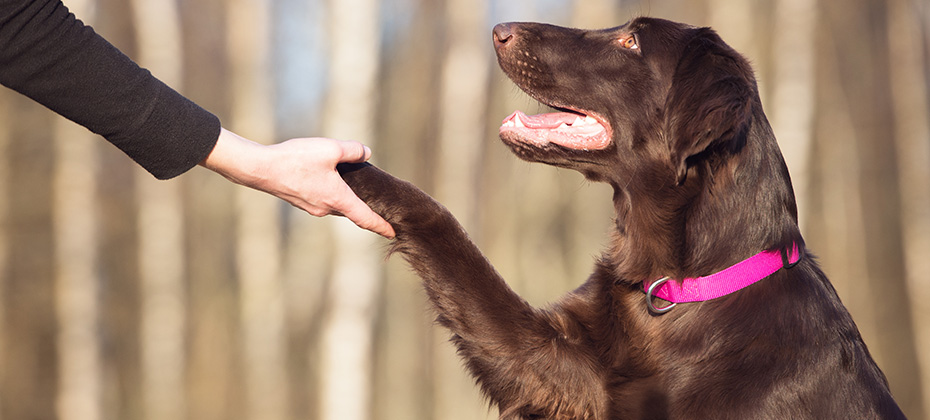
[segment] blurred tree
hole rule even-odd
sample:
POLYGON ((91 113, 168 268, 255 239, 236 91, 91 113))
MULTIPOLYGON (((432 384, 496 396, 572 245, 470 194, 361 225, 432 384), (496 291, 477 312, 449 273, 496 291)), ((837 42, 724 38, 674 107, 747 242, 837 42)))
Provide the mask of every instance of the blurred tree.
MULTIPOLYGON (((98 207, 98 195, 95 175, 99 160, 97 154, 97 137, 87 130, 61 117, 55 117, 54 126, 55 170, 52 188, 54 199, 52 203, 55 251, 55 288, 58 329, 57 350, 59 371, 56 404, 58 418, 64 420, 100 420, 104 418, 103 403, 103 372, 102 347, 98 338, 101 332, 99 318, 101 305, 97 273, 99 272, 98 207)), ((93 0, 69 1, 69 8, 87 24, 93 24, 95 4, 93 0)))
MULTIPOLYGON (((243 418, 245 414, 245 384, 241 379, 244 365, 241 361, 242 348, 239 331, 239 294, 236 270, 237 231, 235 227, 238 213, 236 202, 239 188, 212 172, 196 169, 171 182, 184 182, 187 273, 189 280, 186 291, 187 329, 185 404, 188 418, 202 420, 226 420, 243 418)), ((218 115, 222 121, 232 123, 232 99, 234 95, 227 33, 236 29, 228 24, 228 0, 195 0, 178 2, 182 37, 183 93, 202 106, 218 115)))
MULTIPOLYGON (((376 236, 343 219, 333 219, 334 237, 332 247, 334 258, 327 299, 329 306, 324 322, 321 340, 321 420, 365 420, 372 416, 372 370, 375 316, 383 279, 378 248, 375 247, 376 236)), ((325 103, 323 136, 358 141, 375 148, 377 89, 381 46, 380 3, 376 0, 334 0, 328 2, 330 84, 325 103)))
MULTIPOLYGON (((768 112, 774 132, 777 133, 780 147, 787 163, 798 206, 799 224, 803 232, 809 220, 807 216, 807 206, 810 177, 810 154, 813 140, 815 57, 815 42, 784 42, 776 36, 772 48, 771 62, 772 76, 769 82, 773 89, 768 112)), ((775 0, 774 27, 776 33, 789 34, 800 39, 814 39, 815 27, 818 18, 817 1, 803 0, 775 0)))
POLYGON ((3 366, 0 390, 2 417, 9 419, 56 418, 55 400, 58 378, 58 361, 56 347, 58 335, 55 302, 53 254, 48 250, 55 249, 53 224, 51 184, 54 164, 53 117, 39 105, 20 95, 4 92, 3 101, 7 103, 7 124, 2 128, 10 140, 5 151, 8 165, 6 169, 10 181, 3 202, 12 203, 7 216, 8 266, 3 276, 3 300, 0 304, 4 313, 3 366))
MULTIPOLYGON (((911 303, 910 315, 914 323, 914 338, 920 370, 916 376, 921 377, 921 388, 925 395, 930 388, 930 352, 924 350, 930 349, 930 320, 927 316, 930 311, 930 265, 930 206, 930 137, 930 123, 927 118, 930 114, 930 90, 924 78, 930 68, 925 60, 928 55, 914 54, 930 43, 929 21, 921 19, 922 14, 930 18, 928 3, 903 0, 890 0, 888 4, 888 30, 891 82, 896 139, 896 153, 899 158, 898 181, 905 193, 901 195, 901 223, 903 227, 903 246, 908 298, 911 303)), ((923 396, 923 416, 930 412, 930 398, 923 396)), ((912 419, 917 416, 913 410, 912 419)))
MULTIPOLYGON (((138 167, 135 172, 136 198, 138 209, 138 252, 141 301, 141 322, 139 333, 141 355, 143 409, 148 420, 162 420, 182 418, 185 412, 184 377, 186 363, 185 346, 186 309, 185 276, 187 262, 184 238, 185 222, 180 182, 160 182, 138 167)), ((165 83, 177 89, 182 89, 183 78, 181 26, 176 2, 160 0, 132 0, 132 8, 137 47, 136 61, 165 83)))
MULTIPOLYGON (((464 228, 474 235, 478 232, 479 182, 484 166, 481 158, 486 136, 486 105, 488 101, 489 75, 491 69, 489 32, 487 28, 488 2, 484 0, 445 0, 443 14, 436 17, 445 21, 439 103, 440 115, 435 180, 435 197, 455 215, 464 228)), ((434 343, 432 356, 434 381, 432 418, 457 419, 476 419, 494 416, 480 401, 473 379, 462 374, 462 363, 449 340, 449 331, 434 327, 434 343)))
MULTIPOLYGON (((100 334, 97 338, 101 350, 103 390, 103 418, 138 418, 144 414, 141 379, 142 375, 141 362, 142 344, 138 333, 141 325, 141 305, 138 222, 139 212, 136 194, 137 165, 116 148, 97 137, 97 151, 96 204, 98 224, 98 272, 96 276, 98 287, 100 334)), ((131 58, 136 57, 137 46, 131 1, 125 0, 94 0, 94 29, 131 58)))
MULTIPOLYGON (((333 256, 331 246, 333 239, 327 221, 308 216, 303 210, 290 206, 282 212, 283 256, 281 271, 284 291, 287 340, 287 362, 289 378, 291 418, 317 418, 320 406, 319 361, 320 344, 319 340, 323 314, 326 308, 326 291, 331 273, 333 256)), ((320 134, 322 100, 327 82, 327 33, 325 1, 279 0, 272 3, 274 21, 271 45, 274 79, 275 113, 277 138, 287 138, 313 136, 320 134)))
MULTIPOLYGON (((444 2, 432 0, 384 0, 382 4, 383 57, 378 94, 377 117, 377 144, 372 161, 399 177, 410 181, 429 192, 435 192, 439 159, 434 158, 438 152, 441 107, 437 106, 442 92, 441 83, 446 21, 437 17, 443 16, 444 2)), ((433 316, 429 310, 419 281, 400 258, 391 258, 388 263, 380 299, 381 306, 375 328, 374 419, 434 419, 433 409, 435 396, 445 378, 435 374, 436 355, 433 316)))
MULTIPOLYGON (((244 188, 236 190, 237 226, 236 257, 240 296, 240 317, 246 399, 245 419, 282 420, 288 415, 288 395, 284 293, 281 275, 281 202, 272 196, 244 188)), ((274 136, 273 73, 270 63, 272 17, 271 2, 266 0, 229 0, 227 14, 228 40, 227 51, 231 64, 232 107, 231 112, 232 129, 248 138, 269 143, 274 136)))
POLYGON ((839 235, 847 235, 849 245, 841 245, 838 237, 814 236, 818 241, 857 248, 854 252, 830 257, 834 264, 825 264, 826 271, 841 292, 859 324, 865 339, 887 377, 898 403, 909 417, 922 418, 922 395, 914 338, 914 332, 906 286, 903 239, 901 186, 898 182, 898 156, 895 144, 898 140, 891 86, 890 42, 887 3, 867 0, 848 1, 822 0, 821 4, 823 16, 821 34, 816 39, 822 42, 817 83, 831 87, 831 92, 823 92, 828 103, 819 105, 827 112, 844 112, 840 120, 822 120, 824 132, 818 133, 816 161, 845 166, 853 170, 840 177, 834 175, 821 179, 820 194, 845 188, 850 192, 843 201, 824 201, 824 211, 847 211, 854 216, 839 235), (838 264, 865 264, 852 270, 845 270, 838 264), (836 210, 838 202, 845 202, 844 209, 836 210))
MULTIPOLYGON (((10 163, 7 158, 10 145, 10 134, 7 128, 9 124, 8 117, 8 92, 0 92, 0 306, 5 302, 9 262, 9 231, 10 222, 8 216, 10 210, 9 201, 5 199, 8 195, 10 179, 10 163)), ((5 382, 6 376, 1 373, 6 371, 5 344, 7 337, 5 333, 5 307, 0 307, 0 394, 4 393, 6 386, 5 382)), ((0 420, 4 419, 4 398, 0 395, 0 420)))

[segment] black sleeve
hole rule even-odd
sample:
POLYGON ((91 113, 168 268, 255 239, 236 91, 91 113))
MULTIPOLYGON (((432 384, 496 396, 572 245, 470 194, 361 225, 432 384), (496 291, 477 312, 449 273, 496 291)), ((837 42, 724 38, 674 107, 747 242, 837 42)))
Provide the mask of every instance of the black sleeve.
POLYGON ((0 0, 0 83, 29 97, 73 121, 104 137, 159 179, 171 178, 188 170, 207 157, 214 146, 220 131, 218 118, 181 95, 140 67, 75 17, 59 0, 0 0))

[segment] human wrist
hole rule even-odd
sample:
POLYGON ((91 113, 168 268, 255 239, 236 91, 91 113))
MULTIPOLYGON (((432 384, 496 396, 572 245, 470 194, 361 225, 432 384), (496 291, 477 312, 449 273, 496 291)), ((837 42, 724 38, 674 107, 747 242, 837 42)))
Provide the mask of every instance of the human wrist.
POLYGON ((265 148, 260 144, 247 139, 222 127, 213 151, 199 164, 221 175, 238 184, 251 186, 261 182, 263 173, 267 171, 264 162, 265 148))

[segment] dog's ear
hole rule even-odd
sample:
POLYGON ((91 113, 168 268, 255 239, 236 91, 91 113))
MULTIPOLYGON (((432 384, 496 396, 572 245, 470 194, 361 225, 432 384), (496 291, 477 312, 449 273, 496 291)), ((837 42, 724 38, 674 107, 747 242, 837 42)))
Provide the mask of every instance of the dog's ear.
POLYGON ((666 106, 666 122, 672 167, 676 168, 679 185, 684 182, 688 171, 689 159, 713 148, 735 151, 744 146, 750 125, 752 101, 757 92, 751 68, 745 59, 722 41, 714 31, 708 28, 700 28, 696 36, 686 45, 674 75, 666 106))

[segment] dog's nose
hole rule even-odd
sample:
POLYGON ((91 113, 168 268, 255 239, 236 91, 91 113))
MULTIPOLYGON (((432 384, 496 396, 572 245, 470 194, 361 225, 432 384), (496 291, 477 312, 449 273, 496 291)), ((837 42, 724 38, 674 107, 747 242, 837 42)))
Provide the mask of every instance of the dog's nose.
POLYGON ((514 36, 511 23, 502 23, 495 26, 493 30, 493 37, 494 43, 496 48, 500 48, 509 42, 514 36))

